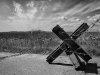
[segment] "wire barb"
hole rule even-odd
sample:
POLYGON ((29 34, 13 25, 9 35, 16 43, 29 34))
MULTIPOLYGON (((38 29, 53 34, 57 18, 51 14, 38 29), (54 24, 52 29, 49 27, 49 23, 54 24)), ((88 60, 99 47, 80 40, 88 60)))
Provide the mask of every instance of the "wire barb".
POLYGON ((84 56, 89 54, 79 53, 76 51, 80 49, 80 48, 74 51, 68 50, 69 49, 65 47, 65 48, 60 47, 62 50, 67 52, 74 53, 80 55, 84 55, 84 56))

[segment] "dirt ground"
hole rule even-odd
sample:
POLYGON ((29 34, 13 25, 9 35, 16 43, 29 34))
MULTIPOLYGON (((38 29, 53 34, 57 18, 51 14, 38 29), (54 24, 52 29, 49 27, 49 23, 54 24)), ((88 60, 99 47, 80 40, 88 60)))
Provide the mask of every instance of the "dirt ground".
MULTIPOLYGON (((22 55, 9 57, 5 58, 1 60, 0 61, 0 75, 95 75, 97 74, 93 74, 89 73, 85 74, 84 72, 80 71, 75 71, 74 67, 69 65, 70 66, 66 65, 61 65, 53 64, 49 64, 46 62, 46 58, 48 55, 31 54, 24 54, 22 55)), ((71 64, 71 63, 68 57, 63 56, 59 56, 54 62, 54 63, 58 63, 71 64)), ((94 59, 90 60, 90 62, 94 62, 98 64, 99 67, 100 63, 100 58, 95 58, 97 57, 93 58, 94 59)), ((98 68, 98 73, 99 73, 98 75, 100 75, 100 71, 98 68)), ((8 55, 10 56, 10 54, 8 55)))

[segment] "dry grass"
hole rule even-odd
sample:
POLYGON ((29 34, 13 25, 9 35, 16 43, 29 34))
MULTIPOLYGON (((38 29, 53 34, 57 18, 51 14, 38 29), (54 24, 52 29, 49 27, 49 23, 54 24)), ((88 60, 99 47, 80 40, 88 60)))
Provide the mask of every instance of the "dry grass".
MULTIPOLYGON (((2 37, 0 40, 0 52, 4 52, 15 53, 21 53, 21 54, 25 53, 29 53, 42 54, 49 54, 59 46, 62 42, 56 35, 50 32, 36 31, 34 31, 30 33, 28 32, 21 33, 21 35, 18 34, 21 32, 16 33, 16 37, 15 35, 14 37, 15 34, 7 33, 7 35, 3 36, 2 37), (11 34, 12 36, 6 37, 11 34)), ((97 32, 89 32, 89 33, 87 32, 77 39, 77 43, 82 46, 82 48, 88 52, 93 56, 100 56, 100 34, 97 32)))

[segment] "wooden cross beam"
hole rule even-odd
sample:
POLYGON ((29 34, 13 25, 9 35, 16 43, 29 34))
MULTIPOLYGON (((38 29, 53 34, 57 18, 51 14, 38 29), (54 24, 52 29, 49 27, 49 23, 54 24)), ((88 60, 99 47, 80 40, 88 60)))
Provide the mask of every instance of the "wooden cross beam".
MULTIPOLYGON (((70 59, 73 60, 77 59, 75 60, 78 62, 79 62, 80 65, 81 63, 81 62, 78 56, 76 55, 78 54, 72 53, 75 51, 78 53, 83 53, 83 54, 79 54, 82 59, 86 61, 84 62, 89 62, 87 61, 91 59, 91 58, 88 53, 83 50, 74 40, 75 40, 89 28, 89 26, 85 23, 83 23, 78 29, 69 36, 58 24, 56 27, 54 27, 52 31, 61 39, 64 41, 57 49, 48 56, 46 61, 49 63, 52 63, 64 50, 68 56, 69 55, 70 55, 70 59), (83 55, 84 53, 86 55, 83 55), (69 52, 72 51, 73 51, 73 52, 69 52)), ((76 63, 73 61, 72 61, 74 65, 76 63)))
POLYGON ((55 28, 54 27, 53 31, 59 38, 65 42, 67 47, 66 48, 70 47, 69 48, 70 50, 74 52, 76 52, 82 57, 80 58, 83 58, 87 63, 89 59, 90 61, 91 58, 88 53, 81 48, 75 41, 75 40, 68 35, 62 28, 59 27, 61 26, 57 27, 57 29, 55 28), (81 54, 82 52, 84 54, 81 54), (79 54, 79 53, 80 53, 80 54, 79 54))
MULTIPOLYGON (((52 63, 64 50, 65 45, 64 47, 65 44, 64 41, 60 46, 47 57, 47 61, 48 63, 52 63)), ((76 32, 74 32, 69 36, 75 40, 86 31, 89 27, 87 24, 88 23, 83 23, 79 28, 74 31, 76 32)), ((53 31, 59 28, 60 29, 65 33, 66 33, 58 24, 57 26, 53 28, 53 31)), ((67 51, 67 53, 66 51, 67 55, 70 55, 70 52, 67 51)), ((66 44, 67 47, 65 48, 68 48, 68 46, 66 44)), ((66 39, 66 38, 65 37, 65 39, 66 39)), ((69 50, 70 49, 68 49, 68 50, 69 50)))

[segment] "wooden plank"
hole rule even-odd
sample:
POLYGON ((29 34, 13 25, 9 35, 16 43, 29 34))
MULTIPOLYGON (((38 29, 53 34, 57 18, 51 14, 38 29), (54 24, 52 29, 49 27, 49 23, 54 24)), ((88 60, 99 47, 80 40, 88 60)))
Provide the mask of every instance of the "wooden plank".
MULTIPOLYGON (((62 52, 61 47, 64 51, 65 50, 64 47, 68 48, 66 49, 69 50, 67 44, 66 47, 64 42, 54 51, 46 58, 47 60, 47 62, 52 63, 63 51, 62 52), (59 50, 61 50, 61 53, 59 53, 59 50), (56 55, 54 59, 53 55, 56 55), (57 54, 57 52, 58 52, 58 53, 57 54)), ((71 37, 75 40, 85 32, 89 27, 87 24, 88 23, 84 23, 77 29, 76 30, 76 31, 71 34, 70 37, 71 37)), ((53 28, 53 30, 56 29, 60 28, 61 30, 61 28, 58 24, 57 26, 53 28)), ((67 53, 66 51, 67 55, 70 55, 72 53, 67 51, 67 53)))
POLYGON ((84 61, 88 62, 91 58, 91 56, 78 45, 74 40, 74 39, 71 38, 59 25, 58 27, 53 29, 53 32, 61 39, 66 43, 66 46, 67 44, 69 48, 74 52, 74 51, 78 53, 79 52, 84 54, 79 54, 81 58, 83 58, 84 61))

